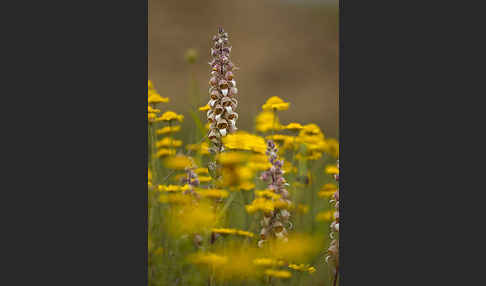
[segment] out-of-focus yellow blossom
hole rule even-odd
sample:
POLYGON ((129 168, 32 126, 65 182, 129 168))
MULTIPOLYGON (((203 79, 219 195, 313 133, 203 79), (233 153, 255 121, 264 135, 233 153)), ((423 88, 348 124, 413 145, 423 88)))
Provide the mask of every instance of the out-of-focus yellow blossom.
POLYGON ((271 276, 276 278, 280 278, 284 279, 289 278, 293 275, 288 271, 284 270, 280 270, 266 269, 264 273, 269 276, 271 276))
POLYGON ((271 258, 258 258, 253 260, 253 263, 258 266, 268 267, 281 266, 285 265, 285 263, 283 260, 279 260, 271 258))
POLYGON ((157 152, 156 156, 159 157, 171 156, 176 154, 176 150, 175 149, 171 149, 163 148, 164 149, 159 149, 157 152))
POLYGON ((324 212, 319 212, 316 216, 316 221, 331 221, 333 218, 333 211, 322 211, 324 212))
POLYGON ((281 198, 281 195, 277 194, 271 190, 255 190, 255 196, 260 197, 265 197, 265 198, 277 200, 281 198))
POLYGON ((250 168, 246 166, 223 166, 221 171, 222 175, 222 182, 224 187, 232 187, 239 186, 253 179, 254 171, 250 168))
POLYGON ((150 169, 148 169, 148 181, 151 182, 152 180, 152 173, 150 169))
POLYGON ((269 253, 269 256, 282 259, 286 261, 292 261, 295 263, 304 263, 310 260, 315 253, 320 251, 320 249, 324 248, 324 237, 318 236, 313 236, 302 234, 295 233, 288 236, 288 241, 282 241, 278 240, 274 242, 274 247, 279 250, 274 252, 269 253))
POLYGON ((248 167, 256 171, 263 171, 268 169, 272 166, 268 159, 268 156, 267 156, 263 154, 252 154, 248 159, 248 167))
POLYGON ((302 204, 298 204, 296 208, 297 212, 304 214, 308 212, 309 210, 309 206, 307 205, 302 204))
POLYGON ((182 122, 184 118, 185 117, 181 114, 178 114, 172 111, 166 111, 166 112, 162 114, 163 115, 155 120, 158 121, 164 121, 168 122, 171 121, 176 120, 180 122, 182 122))
POLYGON ((186 184, 186 185, 181 186, 179 185, 159 185, 157 186, 157 190, 163 192, 180 192, 185 191, 190 189, 190 186, 186 184))
POLYGON ((209 172, 207 168, 198 168, 194 170, 195 173, 199 175, 205 174, 209 174, 209 172))
POLYGON ((256 116, 255 120, 255 124, 256 130, 263 133, 269 131, 273 130, 277 131, 282 129, 282 127, 277 116, 272 112, 270 111, 263 111, 256 116))
POLYGON ((294 264, 289 264, 288 266, 289 268, 294 270, 303 272, 307 272, 311 274, 315 272, 316 271, 315 267, 311 266, 307 264, 298 264, 300 265, 294 264))
POLYGON ((211 181, 213 179, 209 176, 199 176, 198 180, 202 183, 206 183, 211 181))
POLYGON ((266 144, 264 138, 256 135, 250 134, 246 132, 239 131, 235 133, 228 135, 222 138, 223 143, 226 149, 233 150, 241 150, 252 151, 258 153, 265 154, 266 148, 266 144))
POLYGON ((148 102, 149 104, 164 103, 169 102, 169 98, 162 97, 155 89, 152 82, 149 79, 148 84, 148 102))
POLYGON ((149 105, 148 106, 148 112, 151 113, 159 113, 161 112, 160 109, 151 108, 153 107, 149 105))
POLYGON ((199 111, 208 111, 210 108, 208 104, 207 104, 204 106, 199 107, 199 111))
POLYGON ((148 113, 148 121, 150 122, 154 122, 157 117, 156 118, 156 113, 148 113))
MULTIPOLYGON (((200 233, 208 231, 217 224, 217 216, 210 204, 205 203, 201 201, 199 204, 187 204, 176 207, 174 211, 167 213, 167 220, 169 223, 169 232, 172 234, 177 235, 195 233, 200 233)), ((189 198, 192 196, 183 195, 189 198)))
POLYGON ((180 131, 181 127, 180 125, 175 125, 177 126, 166 126, 156 131, 157 135, 161 135, 175 133, 179 131, 180 131))
POLYGON ((170 193, 166 193, 160 196, 159 198, 159 202, 163 203, 167 203, 175 205, 184 205, 189 204, 193 201, 191 197, 178 192, 176 193, 172 192, 170 193))
POLYGON ((332 196, 337 190, 337 185, 330 183, 326 183, 321 189, 318 194, 319 197, 323 197, 327 198, 332 196))
POLYGON ((179 147, 182 145, 182 141, 181 140, 177 140, 170 137, 165 137, 157 142, 156 141, 156 146, 157 148, 164 147, 179 147))
POLYGON ((169 169, 182 170, 183 170, 187 167, 192 167, 194 164, 192 158, 182 155, 177 155, 175 156, 171 156, 165 159, 164 162, 165 167, 169 169))
POLYGON ((217 155, 216 158, 219 163, 224 166, 230 165, 234 165, 244 163, 246 163, 250 155, 242 152, 224 152, 217 155))
POLYGON ((319 126, 315 124, 311 123, 311 124, 304 125, 300 133, 302 135, 309 135, 307 136, 319 135, 323 134, 319 126))
POLYGON ((249 213, 253 213, 258 211, 262 211, 266 213, 272 212, 274 209, 274 205, 272 201, 262 197, 259 198, 255 198, 250 205, 246 205, 245 207, 247 212, 249 213))
POLYGON ((244 181, 246 182, 241 182, 238 186, 234 187, 239 190, 249 191, 255 188, 255 184, 251 183, 252 182, 244 181))
POLYGON ((220 234, 233 235, 244 236, 252 238, 254 237, 254 234, 250 232, 236 229, 224 228, 213 228, 211 231, 214 233, 220 234))
POLYGON ((338 174, 339 174, 339 170, 337 166, 333 165, 327 165, 325 169, 325 173, 333 175, 338 174))
POLYGON ((326 141, 328 148, 328 152, 335 158, 339 158, 339 143, 336 139, 332 138, 328 139, 326 141))
POLYGON ((186 149, 190 151, 194 151, 202 155, 205 155, 210 154, 209 149, 209 145, 207 142, 203 142, 200 144, 188 144, 186 145, 186 149))
POLYGON ((283 168, 284 172, 289 173, 295 173, 299 170, 289 162, 288 161, 284 161, 284 163, 283 168))
POLYGON ((283 127, 283 129, 294 131, 298 131, 304 128, 300 123, 296 123, 292 122, 294 123, 289 123, 289 124, 283 127))
POLYGON ((219 267, 223 265, 228 263, 228 258, 224 256, 219 255, 212 253, 197 253, 197 254, 190 256, 189 261, 195 264, 203 264, 208 265, 214 267, 219 267))
POLYGON ((196 189, 196 193, 202 197, 215 199, 224 198, 228 197, 228 192, 224 190, 218 189, 198 189, 197 191, 196 189))
POLYGON ((265 111, 280 110, 287 110, 289 107, 290 103, 286 102, 279 97, 277 96, 274 96, 270 97, 262 107, 262 108, 265 111))

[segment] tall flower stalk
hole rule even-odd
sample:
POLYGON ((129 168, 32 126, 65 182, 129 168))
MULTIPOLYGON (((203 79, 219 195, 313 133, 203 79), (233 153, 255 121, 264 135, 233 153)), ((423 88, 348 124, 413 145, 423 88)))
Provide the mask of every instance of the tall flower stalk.
POLYGON ((224 32, 223 28, 219 28, 217 35, 213 36, 213 48, 211 48, 211 54, 212 60, 208 63, 211 67, 211 74, 209 82, 209 89, 210 101, 207 103, 210 108, 207 113, 207 118, 210 125, 209 127, 208 138, 211 142, 210 151, 213 153, 219 153, 223 151, 223 146, 221 138, 236 131, 236 121, 238 117, 236 110, 238 102, 235 97, 238 93, 233 72, 237 69, 230 59, 231 46, 229 46, 228 33, 224 32))
MULTIPOLYGON (((333 285, 336 285, 338 279, 339 263, 339 223, 340 225, 339 218, 339 186, 331 198, 330 202, 335 209, 333 216, 334 219, 330 226, 331 230, 330 235, 331 240, 330 245, 328 249, 328 254, 326 257, 326 261, 330 266, 334 276, 333 281, 333 285)), ((335 174, 334 173, 334 177, 337 182, 339 182, 339 173, 335 174)), ((339 169, 339 162, 338 160, 337 165, 339 169)))
MULTIPOLYGON (((277 154, 278 150, 275 144, 271 139, 267 143, 267 149, 266 153, 272 166, 261 174, 261 179, 269 183, 268 188, 271 191, 277 196, 277 203, 282 203, 283 206, 291 206, 290 195, 286 187, 288 184, 283 176, 283 160, 278 160, 278 156, 277 154)), ((290 213, 287 209, 278 207, 270 211, 264 212, 261 222, 262 227, 260 234, 261 239, 258 243, 258 247, 262 247, 265 242, 269 237, 273 237, 285 241, 289 240, 287 239, 288 233, 286 227, 289 223, 290 213)))

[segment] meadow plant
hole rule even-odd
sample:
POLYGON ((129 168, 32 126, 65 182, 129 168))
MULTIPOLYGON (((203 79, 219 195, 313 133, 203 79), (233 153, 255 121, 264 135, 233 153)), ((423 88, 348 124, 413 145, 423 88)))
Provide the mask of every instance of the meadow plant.
POLYGON ((215 153, 220 153, 223 149, 221 138, 236 131, 236 121, 238 117, 236 110, 238 102, 235 97, 238 93, 234 76, 234 72, 236 68, 230 59, 231 46, 229 46, 228 33, 224 32, 223 28, 218 28, 218 34, 213 37, 214 46, 211 50, 211 54, 212 60, 208 63, 211 67, 211 76, 209 82, 209 88, 210 100, 207 105, 211 108, 207 112, 207 118, 210 125, 209 127, 208 138, 212 144, 210 150, 215 153))

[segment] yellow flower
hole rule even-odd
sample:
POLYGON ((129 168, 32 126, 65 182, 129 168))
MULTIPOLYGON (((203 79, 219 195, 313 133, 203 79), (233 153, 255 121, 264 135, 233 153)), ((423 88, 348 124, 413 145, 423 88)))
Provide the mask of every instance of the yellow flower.
POLYGON ((165 137, 157 142, 156 141, 156 146, 157 148, 164 147, 179 147, 182 145, 182 141, 181 140, 177 140, 170 137, 165 137))
POLYGON ((339 144, 337 140, 333 138, 329 138, 331 139, 326 140, 326 142, 328 146, 328 150, 329 154, 330 154, 335 158, 339 158, 339 144))
POLYGON ((217 199, 220 198, 224 198, 228 197, 228 192, 224 190, 218 189, 199 189, 195 192, 198 194, 202 197, 209 198, 217 199))
POLYGON ((281 198, 281 195, 277 194, 270 190, 255 190, 255 196, 260 197, 265 197, 265 198, 277 200, 281 198))
POLYGON ((228 234, 235 235, 244 236, 252 238, 254 237, 254 234, 250 232, 245 231, 236 229, 222 228, 213 228, 212 231, 214 233, 223 234, 230 235, 228 234))
POLYGON ((191 151, 195 151, 202 155, 205 155, 210 154, 209 150, 209 146, 207 142, 203 142, 200 144, 188 144, 186 145, 186 149, 191 151))
POLYGON ((176 185, 159 185, 157 186, 157 190, 163 192, 180 192, 185 191, 190 189, 190 186, 186 184, 187 185, 182 186, 176 185))
POLYGON ((271 266, 282 266, 286 263, 282 260, 281 260, 270 258, 258 258, 253 260, 253 263, 258 266, 270 267, 271 266))
POLYGON ((182 114, 179 115, 172 111, 166 111, 161 117, 157 118, 157 121, 169 121, 176 120, 180 122, 182 122, 184 117, 182 114))
POLYGON ((263 197, 258 197, 260 198, 255 198, 251 204, 245 206, 247 212, 249 213, 253 213, 257 211, 262 211, 267 213, 273 211, 275 207, 273 202, 263 197))
POLYGON ((148 102, 149 104, 164 103, 169 102, 169 98, 165 98, 161 96, 157 92, 154 87, 152 82, 149 79, 148 84, 148 102))
POLYGON ((167 156, 174 155, 176 154, 176 150, 175 149, 171 149, 163 148, 164 149, 159 149, 157 152, 156 156, 158 157, 162 157, 167 156))
POLYGON ((180 131, 181 127, 180 125, 175 125, 177 126, 166 126, 156 131, 157 135, 162 135, 166 134, 175 133, 179 131, 180 131))
POLYGON ((304 125, 301 131, 301 134, 304 135, 319 135, 323 134, 320 128, 315 124, 311 123, 311 124, 304 125))
POLYGON ((293 275, 288 271, 284 270, 280 270, 266 269, 264 273, 269 276, 275 277, 278 278, 289 278, 293 275))
POLYGON ((249 155, 242 152, 224 152, 219 154, 218 154, 216 158, 219 163, 224 166, 227 165, 233 165, 247 162, 248 156, 249 155))
POLYGON ((291 269, 303 272, 309 272, 311 274, 315 272, 316 270, 315 268, 309 265, 305 264, 298 264, 300 265, 294 264, 290 264, 287 266, 291 269))
POLYGON ((332 221, 330 220, 334 217, 333 215, 333 211, 322 211, 324 212, 319 212, 316 217, 316 221, 332 221))
POLYGON ((207 104, 204 106, 199 107, 199 111, 208 111, 210 108, 208 104, 207 104))
POLYGON ((228 263, 228 258, 224 256, 219 255, 212 253, 199 253, 190 257, 190 261, 195 264, 202 264, 209 265, 215 267, 221 266, 228 263))
POLYGON ((190 167, 194 164, 192 159, 189 157, 182 155, 176 155, 178 156, 173 156, 169 157, 164 160, 164 164, 167 168, 171 169, 182 170, 186 168, 186 167, 190 167))
POLYGON ((249 191, 255 188, 255 184, 251 183, 252 182, 244 181, 246 182, 241 182, 237 187, 236 185, 236 189, 241 190, 249 191))
POLYGON ((208 169, 206 168, 198 168, 194 170, 195 173, 199 175, 204 174, 209 174, 208 169))
POLYGON ((337 166, 333 165, 327 165, 325 169, 325 173, 333 175, 335 174, 339 174, 339 170, 337 166))
POLYGON ((148 106, 148 112, 151 113, 159 113, 162 112, 158 109, 152 108, 149 104, 148 106))
POLYGON ((160 196, 159 198, 159 202, 164 203, 174 204, 179 205, 186 205, 191 203, 192 202, 192 198, 189 196, 185 195, 181 193, 175 193, 171 192, 173 193, 168 193, 160 196))
POLYGON ((268 99, 264 105, 263 104, 262 109, 267 111, 278 110, 287 110, 289 107, 290 103, 286 102, 285 102, 280 98, 277 96, 272 96, 272 97, 268 99))
POLYGON ((331 197, 337 190, 337 185, 330 183, 326 183, 321 189, 318 194, 319 197, 331 197))
POLYGON ((284 129, 295 131, 300 130, 304 128, 300 123, 289 123, 288 125, 284 126, 284 129))
POLYGON ((273 112, 269 111, 263 111, 256 116, 255 121, 255 126, 257 131, 261 132, 265 132, 273 130, 278 130, 282 129, 282 126, 281 126, 278 118, 273 112))
POLYGON ((206 183, 211 181, 213 179, 209 176, 199 176, 199 178, 198 178, 201 183, 206 183))
POLYGON ((264 138, 259 136, 240 131, 235 133, 228 135, 222 138, 225 148, 232 150, 243 150, 252 151, 258 153, 265 154, 266 148, 266 144, 264 138))

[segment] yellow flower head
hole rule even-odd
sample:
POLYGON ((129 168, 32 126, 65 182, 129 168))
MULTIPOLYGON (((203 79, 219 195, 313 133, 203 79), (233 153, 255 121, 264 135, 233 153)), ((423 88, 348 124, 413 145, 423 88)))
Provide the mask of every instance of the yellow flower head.
POLYGON ((263 104, 262 109, 266 111, 279 110, 287 110, 289 107, 290 103, 286 102, 285 102, 280 98, 277 96, 272 96, 272 97, 268 99, 264 105, 263 104))
POLYGON ((264 138, 259 136, 240 131, 235 133, 228 135, 222 138, 225 148, 232 150, 241 150, 252 151, 258 153, 265 154, 266 148, 266 144, 264 138))
POLYGON ((157 190, 163 192, 182 192, 190 189, 190 186, 186 184, 187 185, 182 186, 176 185, 159 185, 157 186, 157 190))
POLYGON ((248 237, 253 238, 254 236, 254 234, 250 232, 245 231, 236 229, 224 228, 213 228, 212 231, 213 233, 229 235, 235 235, 248 237))
POLYGON ((179 147, 182 145, 182 141, 181 140, 177 140, 170 137, 165 137, 157 142, 156 141, 156 146, 157 148, 164 147, 179 147))
POLYGON ((288 266, 289 268, 294 270, 303 272, 307 272, 311 274, 315 272, 316 270, 315 268, 307 264, 298 264, 300 265, 294 264, 289 264, 288 266))
POLYGON ((333 175, 338 174, 339 174, 339 170, 337 166, 333 165, 327 165, 325 169, 325 173, 333 175))
POLYGON ((208 111, 210 108, 208 104, 207 104, 204 106, 199 107, 199 111, 208 111))
POLYGON ((228 197, 228 192, 224 190, 218 189, 199 189, 195 192, 202 197, 206 198, 215 199, 225 198, 228 197))
POLYGON ((224 256, 219 255, 212 253, 200 253, 193 255, 189 258, 190 262, 194 263, 195 264, 203 264, 215 267, 218 267, 228 263, 228 258, 224 256))
POLYGON ((337 190, 337 185, 330 183, 326 183, 321 189, 318 194, 319 197, 323 197, 327 198, 332 196, 337 190))
POLYGON ((158 157, 162 157, 174 155, 176 154, 176 150, 175 149, 171 149, 163 148, 164 149, 159 149, 157 152, 156 156, 158 157))
POLYGON ((258 266, 269 267, 278 266, 282 266, 286 263, 282 260, 281 260, 270 258, 258 258, 253 260, 253 263, 258 266))
POLYGON ((334 218, 333 211, 322 211, 324 212, 319 212, 316 217, 316 221, 330 221, 334 218))
POLYGON ((282 278, 284 279, 289 278, 293 275, 288 271, 284 270, 280 270, 266 269, 264 273, 269 276, 271 276, 277 278, 282 278))
POLYGON ((176 155, 178 156, 173 156, 169 157, 164 160, 164 164, 168 169, 183 170, 187 167, 192 167, 194 164, 192 158, 182 155, 176 155))
POLYGON ((149 104, 164 103, 169 102, 169 98, 165 98, 161 96, 157 92, 154 87, 152 82, 149 79, 148 84, 148 102, 149 104))
POLYGON ((255 126, 257 131, 261 132, 265 132, 273 130, 277 131, 283 128, 281 126, 278 118, 273 112, 269 111, 263 111, 256 116, 255 121, 255 126))
POLYGON ((157 118, 157 121, 164 121, 168 122, 171 121, 176 120, 180 122, 182 122, 184 118, 185 117, 181 114, 179 115, 172 111, 166 111, 161 117, 157 118))
POLYGON ((293 131, 297 131, 300 130, 304 128, 300 123, 289 123, 288 125, 284 126, 284 130, 285 129, 293 131))
POLYGON ((148 105, 148 112, 151 113, 159 113, 162 112, 158 109, 152 108, 152 106, 148 105))
POLYGON ((156 131, 157 135, 161 135, 175 133, 179 131, 180 131, 181 127, 180 125, 175 125, 177 126, 166 126, 156 131))
POLYGON ((330 154, 335 158, 339 158, 339 143, 336 139, 332 138, 326 140, 326 142, 328 146, 328 150, 329 154, 330 154))

